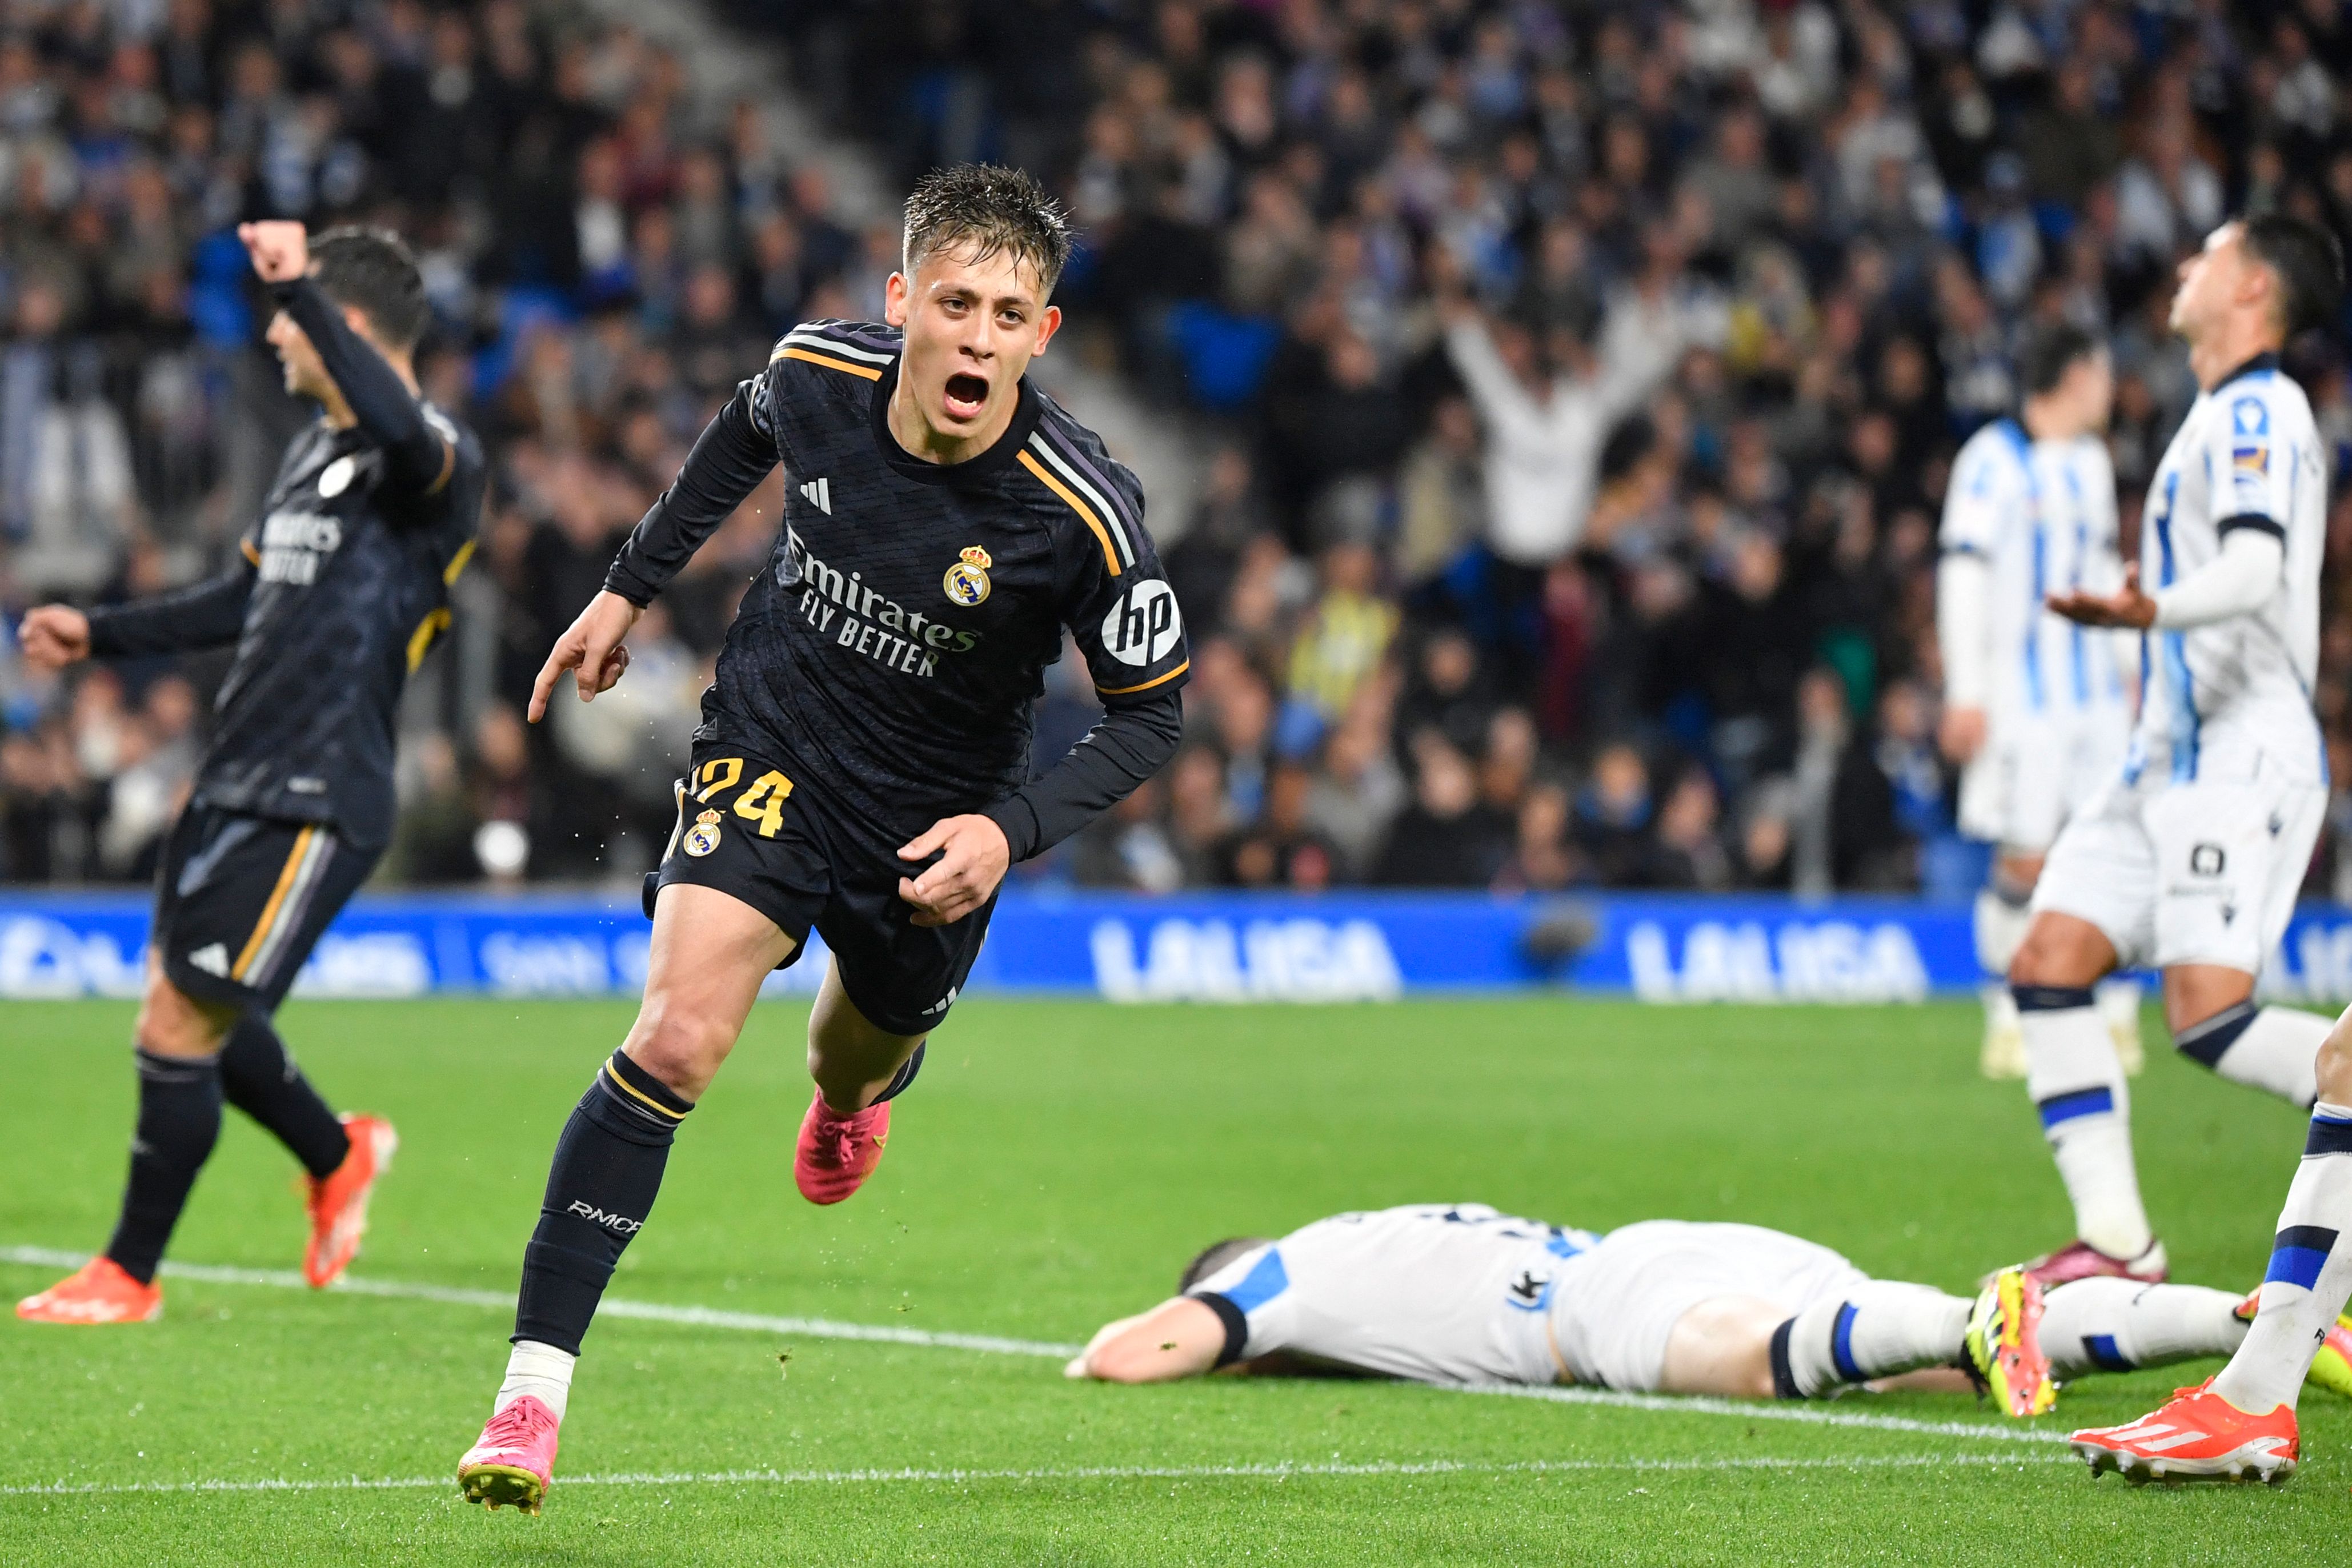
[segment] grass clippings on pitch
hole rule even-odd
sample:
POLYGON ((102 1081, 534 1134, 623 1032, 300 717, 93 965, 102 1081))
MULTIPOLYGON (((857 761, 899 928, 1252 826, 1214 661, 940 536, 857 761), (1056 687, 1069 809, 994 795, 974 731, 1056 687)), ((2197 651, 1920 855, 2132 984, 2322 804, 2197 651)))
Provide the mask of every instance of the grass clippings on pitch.
MULTIPOLYGON (((290 1160, 234 1113, 173 1249, 196 1273, 170 1278, 163 1322, 107 1331, 0 1323, 0 1562, 34 1563, 1256 1563, 2252 1561, 2328 1557, 2352 1523, 2352 1410, 2321 1393, 2305 1401, 2305 1470, 2283 1490, 2132 1490, 1956 1396, 1892 1396, 1789 1412, 1476 1396, 1382 1383, 1210 1382, 1141 1390, 1066 1383, 1049 1351, 1166 1293, 1182 1260, 1221 1235, 1277 1232, 1340 1208, 1466 1199, 1593 1229, 1660 1215, 1762 1222, 1835 1245, 1874 1273, 1965 1290, 1981 1270, 2063 1239, 2065 1209, 2022 1089, 1975 1076, 1975 1009, 1671 1009, 1529 999, 1324 1009, 1135 1009, 979 999, 960 1006, 895 1120, 891 1154, 867 1191, 835 1210, 803 1204, 786 1168, 807 1090, 798 1005, 768 1005, 679 1140, 661 1203, 613 1287, 651 1315, 604 1319, 591 1334, 546 1514, 487 1516, 443 1479, 479 1425, 504 1360, 505 1313, 556 1129, 630 1015, 625 1005, 493 1002, 295 1003, 282 1019, 290 1045, 337 1103, 394 1115, 404 1140, 357 1274, 382 1292, 288 1289, 302 1239, 290 1160)), ((0 1057, 19 1108, 0 1145, 0 1248, 85 1251, 103 1243, 118 1193, 132 1100, 124 1006, 5 1003, 0 1057)), ((2256 1279, 2300 1140, 2300 1116, 2159 1051, 2134 1093, 2144 1185, 2180 1278, 2234 1287, 2256 1279)), ((2129 1419, 2205 1367, 2080 1383, 2045 1428, 2129 1419)), ((57 1270, 0 1261, 0 1291, 28 1293, 57 1270)))

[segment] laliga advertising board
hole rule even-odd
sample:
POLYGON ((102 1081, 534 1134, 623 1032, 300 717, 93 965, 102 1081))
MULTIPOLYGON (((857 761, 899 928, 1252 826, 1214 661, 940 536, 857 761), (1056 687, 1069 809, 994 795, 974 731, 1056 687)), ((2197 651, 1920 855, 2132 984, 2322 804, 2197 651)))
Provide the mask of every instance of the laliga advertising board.
MULTIPOLYGON (((1888 1002, 1972 994, 1978 982, 1968 907, 1862 898, 1811 904, 1765 897, 1618 896, 1505 899, 1473 894, 1136 896, 1016 889, 1005 894, 969 988, 1097 997, 1115 1001, 1355 1001, 1439 993, 1537 991, 1555 988, 1659 1002, 1888 1002)), ((643 984, 649 928, 633 904, 581 895, 394 895, 357 898, 323 939, 296 985, 297 995, 365 998, 464 991, 514 996, 635 995, 643 984)), ((148 903, 137 894, 0 894, 0 998, 137 995, 147 938, 148 903)), ((2352 911, 2310 904, 2300 911, 2263 976, 2263 991, 2282 1000, 2352 1001, 2352 911)), ((809 955, 769 980, 767 994, 813 993, 824 967, 824 942, 812 933, 809 955)))

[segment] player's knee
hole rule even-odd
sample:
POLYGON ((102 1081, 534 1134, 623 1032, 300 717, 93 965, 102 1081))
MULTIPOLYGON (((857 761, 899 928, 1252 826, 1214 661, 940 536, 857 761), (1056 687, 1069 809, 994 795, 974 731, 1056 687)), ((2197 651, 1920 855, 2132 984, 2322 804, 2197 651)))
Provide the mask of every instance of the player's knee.
POLYGON ((698 1097, 716 1072, 733 1045, 737 1030, 730 1021, 691 1009, 674 1006, 659 1007, 648 1003, 625 1048, 629 1058, 670 1089, 690 1099, 698 1097))
POLYGON ((226 1010, 207 1007, 186 995, 163 973, 151 974, 134 1028, 134 1039, 139 1049, 155 1056, 200 1057, 215 1055, 223 1045, 230 1019, 226 1010))
POLYGON ((2352 1009, 2348 1009, 2337 1020, 2323 1041, 2315 1061, 2317 1096, 2331 1104, 2352 1104, 2352 1009))

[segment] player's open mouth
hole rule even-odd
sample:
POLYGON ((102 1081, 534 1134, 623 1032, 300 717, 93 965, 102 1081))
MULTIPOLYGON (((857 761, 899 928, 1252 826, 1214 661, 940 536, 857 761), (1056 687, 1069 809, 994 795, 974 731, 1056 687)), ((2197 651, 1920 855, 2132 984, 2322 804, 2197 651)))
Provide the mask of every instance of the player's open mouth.
POLYGON ((984 378, 973 373, 961 372, 948 377, 943 392, 944 409, 949 417, 961 420, 976 419, 982 412, 989 395, 989 383, 984 378))

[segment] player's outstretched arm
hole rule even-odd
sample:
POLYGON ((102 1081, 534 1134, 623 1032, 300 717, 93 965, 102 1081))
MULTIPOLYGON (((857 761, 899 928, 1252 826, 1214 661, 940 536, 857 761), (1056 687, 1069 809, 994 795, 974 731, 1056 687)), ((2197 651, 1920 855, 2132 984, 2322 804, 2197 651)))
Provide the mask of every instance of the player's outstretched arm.
POLYGON ((358 424, 384 455, 386 481, 405 493, 429 493, 446 485, 456 465, 455 448, 429 422, 417 394, 382 353, 352 329, 340 308, 308 277, 307 234, 299 222, 274 221, 240 225, 238 232, 258 277, 269 285, 278 303, 307 337, 358 424))
POLYGON ((1098 1330, 1083 1353, 1065 1366, 1066 1376, 1132 1384, 1170 1381, 1203 1374, 1213 1369, 1226 1342, 1225 1326, 1213 1310, 1192 1297, 1177 1297, 1143 1314, 1114 1322, 1098 1330))
POLYGON ((734 396, 703 431, 674 482, 642 518, 607 571, 606 585, 554 645, 536 682, 528 716, 535 723, 542 717, 556 682, 566 671, 575 671, 580 699, 587 702, 619 681, 629 662, 623 640, 649 602, 777 465, 777 448, 761 413, 763 382, 757 378, 740 382, 734 396))
POLYGON ((37 668, 57 669, 87 657, 115 657, 188 651, 233 643, 239 635, 257 575, 249 557, 217 577, 192 586, 126 604, 103 606, 86 612, 61 604, 44 605, 28 612, 17 632, 26 659, 37 668))

